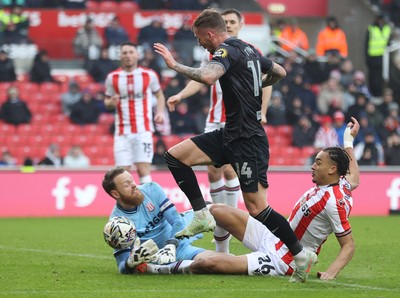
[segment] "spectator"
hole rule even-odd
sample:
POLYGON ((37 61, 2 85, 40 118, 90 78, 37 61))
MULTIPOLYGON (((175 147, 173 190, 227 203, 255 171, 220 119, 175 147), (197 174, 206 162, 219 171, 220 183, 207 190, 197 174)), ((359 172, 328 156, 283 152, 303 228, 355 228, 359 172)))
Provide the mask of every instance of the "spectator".
POLYGON ((70 118, 73 123, 82 125, 91 124, 97 124, 100 113, 100 110, 97 103, 89 89, 84 89, 82 92, 82 96, 80 100, 71 107, 71 111, 70 118))
POLYGON ((342 148, 343 146, 343 138, 344 132, 347 126, 347 124, 345 121, 345 116, 343 112, 341 111, 336 111, 333 115, 333 126, 335 129, 338 136, 339 144, 342 148))
POLYGON ((92 19, 88 18, 85 23, 83 27, 79 28, 73 40, 73 45, 75 54, 79 57, 85 58, 85 68, 88 69, 89 60, 98 59, 100 50, 103 45, 103 41, 99 33, 95 27, 95 25, 92 19))
POLYGON ((354 153, 359 165, 372 165, 370 166, 379 165, 384 165, 384 154, 382 145, 376 141, 374 132, 370 131, 365 131, 364 136, 362 141, 358 143, 354 146, 354 153))
POLYGON ((317 38, 316 51, 318 56, 327 56, 331 54, 335 54, 339 53, 341 57, 346 58, 348 55, 348 46, 347 42, 346 35, 343 30, 340 29, 337 19, 333 16, 329 16, 326 21, 327 25, 324 29, 320 31, 317 38))
POLYGON ((76 168, 88 168, 90 165, 90 161, 89 159, 84 153, 79 145, 72 145, 67 155, 65 156, 64 161, 64 165, 65 167, 76 168))
POLYGON ((21 100, 19 96, 19 91, 17 87, 13 86, 7 90, 7 100, 2 105, 0 111, 0 119, 2 119, 6 122, 15 125, 26 123, 30 123, 32 116, 31 112, 28 106, 25 101, 21 100))
POLYGON ((280 39, 288 41, 290 43, 281 42, 282 46, 283 49, 289 52, 293 51, 294 48, 297 47, 306 51, 310 50, 309 49, 309 43, 308 38, 305 32, 298 26, 298 22, 294 19, 292 19, 283 29, 280 36, 280 39))
POLYGON ((38 165, 43 165, 59 167, 62 166, 64 161, 62 156, 61 155, 60 149, 58 145, 56 144, 50 144, 43 159, 39 161, 38 165))
POLYGON ((54 82, 54 80, 51 74, 51 67, 49 62, 49 58, 47 53, 45 50, 41 50, 36 54, 32 67, 30 71, 30 78, 31 82, 38 83, 40 84, 44 82, 54 82))
POLYGON ((171 112, 170 115, 172 133, 175 134, 181 135, 188 134, 193 134, 196 132, 196 128, 195 123, 193 117, 194 116, 189 113, 188 105, 186 101, 182 101, 176 105, 175 111, 171 112))
POLYGON ((370 102, 367 102, 365 106, 365 112, 370 124, 376 129, 383 123, 384 119, 383 115, 380 112, 376 107, 374 103, 370 102))
POLYGON ((378 107, 379 112, 386 118, 389 114, 389 110, 390 106, 393 102, 393 90, 389 88, 385 88, 383 92, 382 101, 382 102, 378 107))
POLYGON ((291 90, 302 100, 303 107, 309 107, 313 113, 317 112, 317 100, 315 94, 309 89, 311 88, 310 84, 308 80, 304 80, 304 76, 302 71, 298 73, 294 74, 293 81, 290 85, 291 90))
POLYGON ((285 105, 282 99, 282 94, 281 92, 276 90, 272 92, 271 98, 270 100, 270 104, 267 110, 267 114, 266 116, 268 125, 276 126, 288 124, 285 105))
POLYGON ((354 90, 353 93, 361 93, 365 94, 368 100, 371 98, 371 94, 365 80, 365 76, 364 72, 358 70, 354 72, 352 84, 351 82, 350 87, 354 90))
POLYGON ((12 167, 16 165, 16 160, 12 155, 7 149, 6 149, 2 151, 2 155, 0 161, 0 167, 12 167))
POLYGON ((20 5, 14 5, 11 10, 10 14, 6 15, 3 20, 5 26, 4 35, 4 44, 13 44, 28 43, 29 41, 28 35, 29 23, 29 18, 23 14, 23 7, 20 5))
POLYGON ((373 24, 369 25, 366 35, 365 44, 365 48, 366 64, 368 68, 368 85, 370 89, 372 95, 377 97, 381 97, 383 92, 384 82, 382 74, 383 66, 383 57, 385 50, 389 44, 391 37, 392 31, 390 25, 386 23, 382 14, 376 16, 373 24))
POLYGON ((119 18, 116 15, 111 21, 104 31, 104 35, 107 46, 118 46, 124 42, 125 42, 129 41, 129 37, 127 31, 121 26, 119 18))
POLYGON ((360 126, 359 133, 355 139, 354 140, 354 144, 358 144, 358 143, 363 141, 364 139, 364 134, 366 134, 368 132, 372 132, 374 135, 376 141, 380 143, 380 138, 378 132, 369 122, 369 120, 365 112, 363 112, 361 113, 360 114, 359 122, 360 126))
POLYGON ((389 86, 393 91, 394 100, 400 105, 400 54, 399 52, 395 54, 394 53, 392 60, 392 62, 390 66, 390 71, 389 86))
POLYGON ((300 98, 299 97, 295 97, 290 103, 286 111, 287 113, 288 124, 293 125, 297 123, 301 115, 305 114, 304 113, 302 102, 300 98))
POLYGON ((383 122, 376 130, 378 137, 378 139, 382 140, 384 146, 386 143, 388 138, 393 134, 399 134, 400 132, 399 122, 398 117, 392 116, 390 115, 384 119, 383 122))
POLYGON ((0 50, 0 82, 12 82, 16 81, 16 76, 15 69, 13 61, 8 57, 8 53, 4 50, 0 50))
POLYGON ((107 48, 102 48, 100 52, 100 57, 97 59, 93 60, 90 64, 88 71, 89 73, 92 77, 95 82, 104 83, 107 75, 112 71, 118 68, 118 64, 114 61, 109 58, 109 53, 107 48))
MULTIPOLYGON (((317 100, 318 110, 323 114, 333 113, 336 109, 342 107, 344 104, 344 91, 342 87, 339 82, 340 80, 340 75, 338 71, 334 71, 336 72, 332 72, 330 78, 326 82, 322 84, 317 100)), ((355 114, 354 117, 358 117, 355 114)))
POLYGON ((155 165, 166 165, 164 158, 164 155, 167 150, 165 143, 163 142, 161 138, 159 138, 155 144, 155 150, 154 155, 152 160, 152 164, 155 165))
POLYGON ((354 68, 352 60, 348 59, 350 58, 347 58, 343 59, 340 65, 339 72, 340 70, 340 84, 345 88, 343 89, 347 89, 350 84, 352 83, 354 72, 354 68))
POLYGON ((182 25, 176 32, 174 36, 173 44, 174 50, 178 53, 179 57, 183 64, 188 65, 193 65, 193 49, 197 44, 197 40, 193 33, 189 19, 185 19, 182 25))
POLYGON ((400 164, 400 137, 398 134, 394 133, 387 138, 387 140, 386 144, 384 148, 385 164, 388 165, 395 166, 393 165, 399 166, 400 164))
POLYGON ((309 81, 311 85, 320 84, 324 81, 323 72, 323 68, 324 68, 322 63, 318 61, 316 54, 315 49, 311 49, 308 51, 309 55, 305 58, 304 66, 303 64, 304 75, 305 79, 309 81))
POLYGON ((26 1, 24 0, 1 0, 0 2, 0 6, 8 7, 12 7, 16 5, 20 6, 24 6, 26 1))
POLYGON ((357 118, 355 119, 360 119, 362 114, 365 113, 365 108, 366 104, 368 101, 366 95, 363 93, 356 93, 356 99, 355 97, 356 102, 348 108, 346 115, 347 115, 346 119, 350 119, 351 116, 357 118))
POLYGON ((71 81, 69 84, 69 88, 67 92, 61 94, 61 101, 63 113, 68 116, 70 115, 71 111, 71 107, 81 99, 82 95, 80 91, 80 87, 75 81, 71 81))
POLYGON ((194 116, 196 129, 196 134, 199 134, 204 132, 206 125, 210 107, 209 103, 203 103, 199 110, 200 111, 195 112, 194 116))
POLYGON ((158 74, 159 78, 163 77, 162 76, 161 71, 161 67, 154 54, 154 51, 150 49, 145 49, 143 54, 143 58, 139 61, 139 65, 146 68, 149 68, 153 70, 158 74))
POLYGON ((337 146, 339 145, 339 141, 337 133, 332 123, 332 118, 328 115, 326 115, 321 117, 320 121, 321 125, 318 129, 315 136, 314 146, 317 150, 317 151, 322 149, 326 147, 332 147, 337 146))
POLYGON ((311 146, 313 146, 315 141, 316 131, 316 127, 315 127, 307 116, 303 115, 299 117, 298 122, 294 125, 292 138, 293 140, 293 146, 301 148, 311 146))
POLYGON ((152 49, 154 43, 158 43, 167 44, 168 42, 168 35, 166 29, 163 28, 163 24, 160 16, 155 16, 149 25, 146 26, 140 29, 138 37, 138 40, 139 44, 143 46, 145 50, 148 49, 152 49))

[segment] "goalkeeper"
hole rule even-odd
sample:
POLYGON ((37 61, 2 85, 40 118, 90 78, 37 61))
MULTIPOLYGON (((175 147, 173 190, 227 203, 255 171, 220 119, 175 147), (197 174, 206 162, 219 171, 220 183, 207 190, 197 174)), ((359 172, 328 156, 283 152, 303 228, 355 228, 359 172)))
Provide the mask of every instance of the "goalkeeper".
POLYGON ((105 175, 102 182, 103 190, 117 201, 109 217, 123 216, 131 220, 136 225, 137 235, 142 244, 136 243, 132 249, 114 250, 114 256, 118 266, 119 272, 124 274, 133 273, 138 269, 136 267, 142 263, 151 262, 158 264, 165 264, 181 260, 194 260, 196 256, 206 257, 210 254, 216 254, 216 252, 210 251, 197 247, 191 245, 192 241, 199 239, 196 236, 179 240, 175 239, 174 235, 181 230, 192 220, 193 212, 188 212, 182 215, 178 213, 173 203, 167 198, 166 194, 159 184, 153 182, 137 185, 129 172, 122 167, 116 167, 109 170, 105 175))

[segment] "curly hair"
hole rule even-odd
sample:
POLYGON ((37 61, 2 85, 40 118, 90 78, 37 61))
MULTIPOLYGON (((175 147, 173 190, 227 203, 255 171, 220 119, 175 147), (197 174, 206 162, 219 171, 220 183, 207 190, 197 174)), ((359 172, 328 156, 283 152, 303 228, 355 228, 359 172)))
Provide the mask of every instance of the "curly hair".
POLYGON ((329 156, 332 161, 336 163, 339 175, 344 176, 349 173, 349 167, 351 158, 347 152, 343 148, 337 147, 328 147, 324 149, 321 151, 328 153, 329 156))

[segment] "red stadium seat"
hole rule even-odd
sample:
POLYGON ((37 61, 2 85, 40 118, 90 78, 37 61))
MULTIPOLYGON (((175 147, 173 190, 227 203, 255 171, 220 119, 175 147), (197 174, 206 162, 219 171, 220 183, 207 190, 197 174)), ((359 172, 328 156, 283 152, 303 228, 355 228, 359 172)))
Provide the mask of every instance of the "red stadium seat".
POLYGON ((10 124, 0 121, 0 134, 7 135, 11 135, 16 134, 16 126, 11 124, 10 124))
POLYGON ((86 9, 90 11, 94 10, 98 10, 99 9, 98 2, 96 1, 92 1, 90 0, 86 2, 86 9))
POLYGON ((17 134, 20 136, 28 136, 32 134, 32 133, 36 133, 35 130, 35 128, 36 126, 29 124, 22 124, 17 127, 17 134))
POLYGON ((19 88, 20 92, 26 91, 31 93, 31 94, 39 92, 39 85, 37 83, 27 82, 17 82, 16 85, 19 88))
POLYGON ((118 10, 118 4, 114 1, 102 1, 101 3, 100 1, 98 8, 102 11, 114 11, 118 10))
POLYGON ((93 83, 93 80, 91 76, 87 74, 80 74, 82 75, 77 75, 73 76, 73 80, 76 81, 81 88, 85 88, 91 83, 93 83))
POLYGON ((172 135, 168 136, 162 136, 162 139, 164 143, 165 144, 167 149, 169 149, 175 145, 179 143, 183 140, 180 136, 175 135, 172 135))
POLYGON ((51 93, 55 94, 60 93, 60 85, 56 83, 52 82, 45 82, 41 84, 39 88, 40 92, 48 94, 51 93))
POLYGON ((122 11, 126 12, 130 12, 138 10, 138 4, 132 1, 123 1, 119 3, 119 9, 122 11))

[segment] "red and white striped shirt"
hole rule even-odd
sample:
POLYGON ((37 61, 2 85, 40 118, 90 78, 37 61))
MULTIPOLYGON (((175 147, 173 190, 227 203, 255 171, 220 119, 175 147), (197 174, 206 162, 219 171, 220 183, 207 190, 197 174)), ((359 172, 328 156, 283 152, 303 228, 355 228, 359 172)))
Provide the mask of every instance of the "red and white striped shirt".
MULTIPOLYGON (((225 122, 226 120, 225 111, 225 107, 223 102, 222 91, 219 81, 218 81, 213 85, 211 86, 210 93, 210 104, 208 116, 206 120, 206 122, 211 123, 218 123, 225 122)), ((205 55, 204 53, 201 63, 201 67, 202 66, 208 63, 211 59, 212 55, 207 51, 205 51, 205 55)))
POLYGON ((153 122, 153 114, 152 110, 154 95, 161 88, 158 76, 155 71, 143 67, 139 67, 131 72, 127 72, 121 68, 114 71, 108 74, 105 84, 106 90, 105 92, 106 96, 112 96, 118 94, 120 99, 116 107, 115 130, 115 135, 123 135, 148 131, 154 131, 153 122))
MULTIPOLYGON (((305 248, 313 251, 318 254, 322 245, 331 233, 335 233, 337 237, 348 235, 351 231, 351 227, 348 218, 352 209, 353 201, 351 194, 351 186, 345 178, 341 178, 338 184, 322 186, 315 186, 308 190, 296 203, 288 220, 298 239, 305 248)), ((294 268, 294 264, 293 257, 283 242, 277 239, 275 245, 277 252, 282 258, 284 262, 294 268)))

